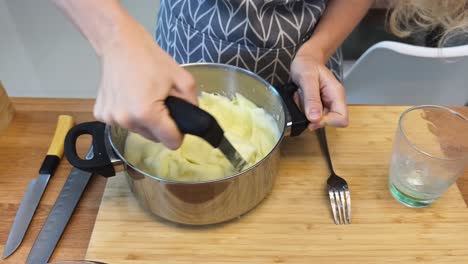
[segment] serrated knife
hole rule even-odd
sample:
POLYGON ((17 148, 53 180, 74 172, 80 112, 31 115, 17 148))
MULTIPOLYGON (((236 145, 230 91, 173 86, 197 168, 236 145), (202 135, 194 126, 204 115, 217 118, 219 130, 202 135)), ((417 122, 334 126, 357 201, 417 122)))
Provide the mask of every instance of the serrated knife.
MULTIPOLYGON (((27 264, 44 264, 48 262, 70 219, 93 173, 80 170, 80 169, 73 167, 63 187, 38 236, 36 239, 27 259, 27 264)), ((92 147, 87 154, 86 159, 91 159, 93 155, 92 147)))
POLYGON ((14 253, 21 243, 28 228, 49 181, 50 177, 52 177, 63 155, 64 149, 64 140, 67 133, 73 125, 73 117, 68 115, 60 115, 58 119, 57 126, 51 143, 46 156, 40 168, 38 178, 31 180, 21 202, 9 234, 3 254, 3 259, 7 258, 13 253, 14 253))

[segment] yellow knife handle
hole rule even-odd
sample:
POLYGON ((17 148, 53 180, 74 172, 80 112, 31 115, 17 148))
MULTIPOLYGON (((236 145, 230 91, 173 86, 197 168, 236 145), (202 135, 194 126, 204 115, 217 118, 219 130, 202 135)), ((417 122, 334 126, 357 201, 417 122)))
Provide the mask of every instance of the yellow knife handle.
POLYGON ((57 124, 55 132, 51 143, 48 150, 47 155, 42 164, 39 172, 42 174, 48 174, 52 175, 57 167, 60 160, 63 156, 64 150, 64 141, 68 131, 72 128, 74 124, 74 120, 72 116, 66 115, 60 115, 57 124))
POLYGON ((54 155, 60 158, 64 157, 63 156, 64 150, 64 142, 66 135, 71 128, 73 127, 74 123, 73 117, 68 115, 60 115, 58 119, 57 125, 54 136, 48 150, 47 155, 54 155))

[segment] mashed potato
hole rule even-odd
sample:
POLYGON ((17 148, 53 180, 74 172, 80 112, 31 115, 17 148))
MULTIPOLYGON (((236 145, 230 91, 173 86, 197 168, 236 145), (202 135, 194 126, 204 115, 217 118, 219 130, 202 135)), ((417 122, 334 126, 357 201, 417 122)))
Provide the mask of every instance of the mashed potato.
MULTIPOLYGON (((234 173, 234 169, 222 153, 204 140, 196 136, 186 135, 182 145, 177 151, 172 151, 166 148, 161 144, 150 141, 135 133, 129 133, 126 142, 124 155, 128 162, 140 169, 152 175, 163 178, 179 181, 206 181, 225 177, 234 173)), ((238 93, 233 100, 223 96, 203 92, 199 98, 199 106, 206 111, 213 115, 225 132, 225 136, 234 146, 244 159, 248 162, 249 166, 253 165, 262 159, 273 149, 280 137, 280 132, 273 117, 238 93)))

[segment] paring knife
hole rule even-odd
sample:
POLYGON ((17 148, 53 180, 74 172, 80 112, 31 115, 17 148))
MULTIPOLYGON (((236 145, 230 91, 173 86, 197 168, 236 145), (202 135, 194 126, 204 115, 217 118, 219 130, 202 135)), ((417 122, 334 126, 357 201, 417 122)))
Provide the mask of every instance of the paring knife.
MULTIPOLYGON (((69 220, 85 189, 93 173, 83 171, 77 168, 72 168, 72 169, 63 187, 36 240, 29 254, 27 261, 28 264, 42 264, 47 263, 51 256, 67 225, 69 220)), ((93 154, 92 149, 87 154, 86 159, 91 159, 93 154)))
POLYGON ((56 130, 46 156, 40 168, 38 178, 31 180, 26 192, 21 202, 8 237, 3 254, 3 260, 9 256, 18 248, 22 241, 47 185, 50 178, 54 173, 63 155, 64 149, 64 140, 67 133, 74 124, 73 117, 66 115, 60 115, 58 119, 56 130))
POLYGON ((214 147, 219 149, 225 156, 235 169, 239 172, 246 168, 248 164, 224 135, 224 131, 214 117, 210 114, 202 109, 179 98, 171 96, 169 96, 165 102, 171 116, 174 120, 181 133, 186 134, 190 134, 201 137, 214 147))

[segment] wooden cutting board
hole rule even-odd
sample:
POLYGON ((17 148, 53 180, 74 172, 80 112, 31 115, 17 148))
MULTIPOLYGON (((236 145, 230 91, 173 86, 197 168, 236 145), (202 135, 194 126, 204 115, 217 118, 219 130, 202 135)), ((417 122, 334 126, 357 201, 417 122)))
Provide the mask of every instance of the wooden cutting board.
POLYGON ((352 224, 340 226, 333 223, 328 199, 324 188, 328 172, 314 134, 307 133, 297 138, 286 138, 283 143, 280 171, 272 193, 256 208, 248 214, 227 223, 204 227, 186 227, 164 221, 143 210, 129 191, 124 175, 119 175, 109 180, 105 191, 87 253, 87 259, 115 264, 120 263, 317 263, 344 263, 348 264, 381 263, 468 263, 468 210, 456 185, 452 186, 439 201, 429 208, 419 209, 408 208, 395 201, 388 190, 388 167, 397 119, 405 107, 384 107, 354 106, 350 108, 351 126, 346 129, 327 129, 333 160, 338 174, 346 178, 350 186, 352 201, 352 224))

